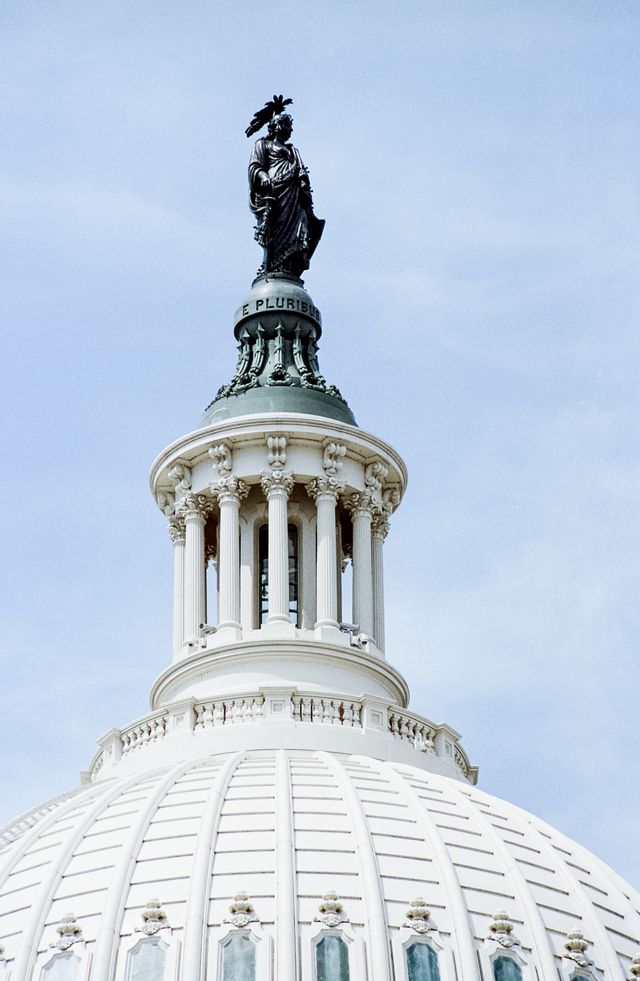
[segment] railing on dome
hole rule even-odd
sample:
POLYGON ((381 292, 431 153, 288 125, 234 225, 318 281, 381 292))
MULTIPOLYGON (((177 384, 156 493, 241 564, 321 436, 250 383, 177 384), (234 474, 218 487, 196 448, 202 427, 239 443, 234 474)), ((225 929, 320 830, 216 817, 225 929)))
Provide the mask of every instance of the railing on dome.
POLYGON ((19 838, 32 827, 44 816, 68 799, 81 792, 82 786, 71 791, 65 792, 25 812, 0 829, 0 847, 10 844, 19 838))
MULTIPOLYGON (((471 766, 467 757, 457 740, 457 735, 446 726, 434 724, 422 717, 395 706, 386 706, 386 731, 395 739, 404 742, 416 751, 450 759, 451 763, 465 779, 475 783, 477 768, 471 766)), ((291 693, 287 712, 282 712, 282 719, 304 724, 317 724, 359 729, 365 728, 366 700, 296 691, 291 693)), ((250 724, 265 719, 265 695, 262 693, 190 702, 188 727, 195 732, 225 726, 250 724)), ((165 738, 172 730, 172 708, 168 707, 142 718, 119 731, 120 755, 125 757, 165 738)), ((105 752, 101 748, 94 758, 88 772, 91 783, 96 780, 105 763, 105 752)), ((384 730, 384 708, 374 703, 384 730)))

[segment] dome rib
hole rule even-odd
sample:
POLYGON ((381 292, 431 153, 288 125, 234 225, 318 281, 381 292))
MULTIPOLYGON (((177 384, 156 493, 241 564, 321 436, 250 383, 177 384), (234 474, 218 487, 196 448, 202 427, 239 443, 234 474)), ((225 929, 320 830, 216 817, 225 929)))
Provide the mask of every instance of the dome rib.
MULTIPOLYGON (((337 781, 349 810, 364 887, 363 897, 366 913, 366 927, 369 939, 368 948, 371 981, 392 981, 389 951, 387 940, 387 918, 376 854, 365 814, 361 802, 350 777, 341 762, 325 752, 318 752, 317 757, 325 763, 337 781)), ((371 760, 367 759, 367 766, 371 765, 371 760)), ((361 757, 350 757, 355 761, 361 757)))
POLYGON ((585 924, 594 935, 597 945, 594 943, 595 953, 600 955, 605 965, 605 972, 609 981, 616 979, 620 981, 626 981, 618 954, 604 925, 595 913, 591 899, 587 896, 584 888, 578 879, 570 870, 563 856, 556 851, 531 817, 527 815, 529 824, 543 853, 549 861, 555 861, 558 868, 558 875, 562 878, 579 905, 582 909, 585 919, 585 924))
POLYGON ((112 969, 117 953, 117 942, 120 938, 120 925, 133 874, 143 837, 162 799, 183 773, 197 768, 199 761, 188 760, 175 766, 155 785, 138 816, 131 824, 126 840, 123 844, 110 882, 96 943, 92 973, 93 981, 108 981, 112 976, 112 969))
POLYGON ((449 791, 456 800, 462 812, 478 823, 500 859, 506 875, 514 890, 515 896, 526 918, 525 923, 533 941, 532 959, 539 961, 543 977, 554 977, 558 968, 555 953, 541 912, 528 887, 525 877, 519 867, 516 859, 492 823, 475 807, 467 795, 452 786, 449 791))
POLYGON ((276 756, 276 919, 276 970, 278 981, 297 981, 297 944, 295 851, 293 831, 292 796, 289 754, 284 750, 278 750, 276 756))
POLYGON ((216 776, 209 795, 198 833, 193 858, 191 881, 185 921, 183 954, 184 978, 198 978, 204 975, 205 941, 208 915, 209 891, 210 887, 214 854, 221 814, 230 781, 238 765, 246 755, 242 750, 225 761, 216 776))
POLYGON ((459 974, 466 981, 482 981, 475 949, 473 943, 473 928, 462 889, 451 858, 447 851, 439 831, 433 819, 414 790, 400 773, 389 763, 379 763, 379 772, 387 777, 392 786, 397 789, 417 824, 421 827, 427 841, 431 845, 440 873, 443 886, 448 899, 448 906, 451 916, 453 937, 460 964, 459 974))
MULTIPOLYGON (((106 793, 102 794, 81 820, 62 848, 57 860, 52 858, 51 866, 42 884, 38 899, 32 905, 32 914, 23 935, 15 964, 15 978, 20 981, 29 977, 37 951, 37 943, 42 934, 46 918, 64 870, 88 831, 104 810, 124 792, 141 781, 140 773, 117 783, 106 793)), ((40 835, 43 830, 39 827, 40 835)))

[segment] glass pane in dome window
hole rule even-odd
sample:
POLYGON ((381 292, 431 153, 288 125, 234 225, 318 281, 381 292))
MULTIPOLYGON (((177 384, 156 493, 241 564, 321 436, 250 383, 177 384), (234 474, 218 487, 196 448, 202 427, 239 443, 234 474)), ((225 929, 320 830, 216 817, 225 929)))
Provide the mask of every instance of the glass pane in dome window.
POLYGON ((47 981, 76 981, 77 976, 78 960, 70 951, 65 953, 58 954, 44 967, 43 976, 47 981))
POLYGON ((440 975, 437 954, 429 945, 422 943, 413 943, 406 948, 406 958, 408 981, 440 981, 440 975))
POLYGON ((501 956, 495 959, 493 963, 493 971, 495 981, 522 981, 522 973, 520 968, 513 958, 501 956))
POLYGON ((236 933, 223 946, 223 970, 222 981, 255 981, 256 973, 256 952, 254 943, 247 934, 236 933))
POLYGON ((325 935, 316 946, 316 969, 317 981, 349 981, 349 965, 347 944, 339 936, 325 935))
POLYGON ((164 974, 166 951, 158 939, 142 940, 130 955, 130 965, 126 981, 162 981, 164 974))

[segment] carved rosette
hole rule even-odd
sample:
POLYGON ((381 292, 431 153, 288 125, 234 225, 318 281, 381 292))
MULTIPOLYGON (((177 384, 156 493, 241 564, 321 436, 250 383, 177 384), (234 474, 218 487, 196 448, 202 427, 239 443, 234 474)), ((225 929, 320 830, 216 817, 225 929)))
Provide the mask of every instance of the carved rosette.
POLYGON ((317 503, 319 497, 331 497, 335 503, 345 490, 345 483, 337 480, 335 476, 327 476, 312 479, 306 486, 308 495, 317 503))
POLYGON ((153 936, 163 929, 170 929, 167 915, 163 909, 158 899, 151 899, 147 904, 141 915, 143 923, 142 927, 138 927, 135 932, 142 933, 148 936, 153 936))
POLYGON ((314 918, 314 921, 323 923, 327 927, 334 928, 345 922, 349 921, 342 904, 339 900, 335 892, 329 892, 324 895, 319 907, 319 915, 314 918))
POLYGON ((593 961, 589 958, 586 952, 589 946, 589 942, 584 937, 583 933, 578 929, 567 932, 567 938, 564 944, 565 952, 564 957, 572 961, 582 969, 587 970, 593 965, 593 961))
POLYGON ((168 525, 168 531, 171 542, 175 545, 180 544, 184 544, 185 540, 185 523, 183 518, 179 516, 173 515, 169 518, 168 525))
POLYGON ((501 910, 493 915, 489 928, 490 934, 490 938, 496 941, 501 947, 508 948, 515 946, 519 946, 519 941, 513 934, 513 924, 509 916, 505 911, 501 910))
POLYGON ((250 923, 254 922, 258 923, 260 922, 254 908, 245 892, 241 892, 236 894, 229 908, 231 915, 229 918, 225 918, 224 922, 229 923, 238 928, 244 928, 250 923))
POLYGON ((82 928, 77 922, 77 917, 71 913, 62 917, 60 924, 57 928, 58 940, 50 945, 51 948, 55 948, 62 951, 68 950, 74 944, 80 942, 84 942, 82 928))
POLYGON ((405 926, 410 928, 419 934, 423 935, 435 929, 435 927, 431 919, 431 913, 422 897, 417 897, 411 901, 410 906, 405 915, 405 926))

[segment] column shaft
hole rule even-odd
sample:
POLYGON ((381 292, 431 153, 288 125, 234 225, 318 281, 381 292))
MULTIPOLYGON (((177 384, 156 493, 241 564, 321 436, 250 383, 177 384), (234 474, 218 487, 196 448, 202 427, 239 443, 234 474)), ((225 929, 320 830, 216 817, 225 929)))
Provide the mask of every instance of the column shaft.
POLYGON ((353 622, 358 625, 361 631, 369 636, 373 636, 374 631, 373 618, 372 548, 371 526, 372 520, 372 514, 370 508, 357 506, 352 511, 353 539, 353 622))
POLYGON ((268 490, 268 571, 269 581, 268 604, 268 622, 289 621, 289 595, 288 496, 286 489, 282 485, 275 484, 268 490))
POLYGON ((374 523, 372 542, 373 608, 374 636, 377 648, 384 653, 385 645, 384 593, 384 575, 383 556, 384 542, 386 535, 386 525, 381 523, 380 519, 374 523))
POLYGON ((177 656, 185 640, 184 621, 184 580, 185 542, 184 529, 180 529, 173 539, 173 656, 177 656))
POLYGON ((220 626, 240 626, 240 574, 239 551, 239 512, 240 502, 238 494, 228 493, 221 493, 219 497, 220 515, 220 536, 218 561, 219 579, 219 599, 218 622, 220 626))
POLYGON ((185 509, 185 547, 184 570, 184 628, 185 640, 190 640, 198 635, 199 625, 203 621, 205 614, 205 572, 204 549, 204 518, 201 508, 197 505, 185 509))
POLYGON ((317 618, 316 625, 338 626, 336 531, 336 495, 332 493, 319 493, 316 498, 317 516, 317 563, 316 567, 317 585, 317 618))

